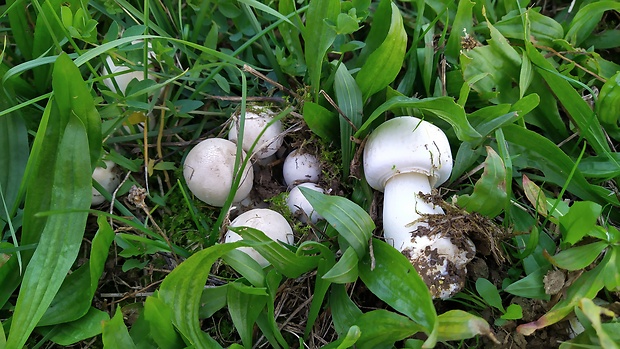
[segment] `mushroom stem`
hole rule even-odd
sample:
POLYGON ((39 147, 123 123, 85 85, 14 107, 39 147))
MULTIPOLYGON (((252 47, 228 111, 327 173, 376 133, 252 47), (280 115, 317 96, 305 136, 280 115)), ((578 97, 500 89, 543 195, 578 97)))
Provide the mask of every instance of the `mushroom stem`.
POLYGON ((426 201, 420 196, 420 192, 426 194, 431 193, 431 187, 427 175, 420 173, 411 172, 398 174, 387 181, 384 192, 383 222, 384 234, 386 241, 391 244, 400 251, 414 247, 412 240, 412 232, 415 232, 419 226, 428 226, 426 222, 418 221, 422 214, 443 214, 444 212, 440 207, 426 201))

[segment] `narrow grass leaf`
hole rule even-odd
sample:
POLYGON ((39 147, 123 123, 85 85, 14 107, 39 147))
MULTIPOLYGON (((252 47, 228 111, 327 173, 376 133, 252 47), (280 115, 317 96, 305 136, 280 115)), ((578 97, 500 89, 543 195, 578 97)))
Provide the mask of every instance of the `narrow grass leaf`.
POLYGON ((304 332, 304 337, 307 338, 313 329, 317 318, 323 309, 323 304, 326 295, 332 283, 332 281, 324 277, 334 266, 335 264, 335 254, 326 246, 317 242, 307 242, 302 246, 307 246, 310 244, 316 246, 317 250, 321 251, 321 258, 318 262, 316 279, 313 292, 313 296, 309 311, 308 312, 306 324, 306 328, 304 332))
MULTIPOLYGON (((49 217, 41 234, 41 239, 30 263, 26 269, 15 309, 11 330, 7 343, 8 347, 21 348, 57 293, 67 273, 76 259, 85 229, 87 213, 76 213, 57 214, 49 217)), ((52 173, 52 182, 49 207, 56 210, 85 209, 90 206, 91 196, 90 160, 83 150, 89 147, 85 128, 76 117, 72 116, 67 125, 58 148, 58 159, 48 171, 52 173)))
POLYGON ((117 307, 115 314, 109 321, 103 323, 102 340, 104 349, 115 349, 119 348, 128 349, 137 349, 137 348, 131 337, 123 319, 123 314, 121 308, 117 307))
POLYGON ((267 13, 288 23, 292 25, 293 23, 286 17, 277 11, 270 7, 258 1, 254 0, 239 0, 240 3, 243 3, 259 10, 267 13))
POLYGON ((318 98, 318 94, 320 87, 322 67, 327 51, 330 48, 336 37, 336 32, 327 22, 336 23, 338 14, 340 13, 340 2, 337 0, 318 0, 310 2, 308 10, 306 14, 306 25, 304 33, 305 49, 305 59, 310 80, 310 83, 314 92, 315 98, 318 98))
POLYGON ((368 118, 355 134, 355 138, 360 138, 366 135, 374 121, 385 112, 399 108, 411 108, 418 109, 422 112, 429 112, 433 114, 452 125, 459 140, 464 141, 470 141, 481 138, 481 135, 472 127, 468 121, 463 107, 459 105, 450 97, 434 97, 421 99, 398 96, 390 99, 377 108, 368 118))
POLYGON ((269 296, 270 297, 266 305, 266 310, 261 314, 257 320, 257 323, 265 336, 269 339, 270 343, 275 349, 279 349, 281 347, 287 349, 289 348, 287 342, 282 335, 278 324, 275 318, 275 304, 278 291, 282 279, 282 275, 274 269, 269 271, 266 278, 266 283, 269 296))
POLYGON ((373 239, 374 264, 369 255, 365 256, 360 262, 359 269, 360 278, 372 293, 399 312, 404 314, 421 326, 423 331, 429 334, 435 329, 437 315, 428 288, 407 258, 390 245, 378 239, 373 239))
POLYGON ((404 28, 403 21, 400 11, 396 5, 390 1, 391 7, 391 13, 390 26, 384 40, 376 50, 371 53, 357 74, 356 81, 363 96, 362 100, 365 101, 373 94, 381 90, 394 81, 401 69, 404 59, 407 43, 407 35, 404 28))
POLYGON ((370 216, 360 207, 351 201, 345 198, 337 196, 329 196, 307 188, 300 188, 302 193, 318 213, 325 218, 328 223, 335 228, 338 232, 349 244, 355 251, 360 259, 368 253, 368 244, 375 226, 370 216))
MULTIPOLYGON (((22 181, 26 166, 29 154, 28 134, 25 122, 20 113, 14 113, 0 118, 0 165, 0 189, 5 200, 0 201, 0 219, 7 221, 13 217, 9 217, 5 214, 8 210, 9 216, 13 215, 17 206, 16 200, 18 199, 20 185, 22 181)), ((0 100, 0 109, 8 109, 8 100, 3 96, 0 100)), ((0 90, 0 95, 4 92, 0 90)))
POLYGON ((31 19, 28 18, 28 14, 25 8, 27 4, 23 1, 19 0, 8 0, 6 3, 6 12, 2 14, 2 18, 6 13, 9 21, 9 28, 11 28, 11 34, 12 38, 22 54, 24 60, 31 60, 33 57, 32 50, 33 52, 33 46, 32 44, 34 35, 32 26, 31 25, 31 19))
POLYGON ((345 64, 340 64, 336 72, 334 82, 334 90, 338 106, 347 118, 347 120, 340 114, 340 138, 342 157, 343 178, 349 178, 349 173, 350 165, 353 158, 354 145, 351 141, 351 137, 354 131, 361 126, 363 110, 362 94, 360 89, 355 80, 349 72, 345 64))
POLYGON ((176 328, 186 339, 189 345, 207 348, 222 348, 217 342, 200 328, 199 319, 199 314, 201 295, 212 265, 221 256, 234 248, 242 246, 241 242, 227 244, 215 245, 194 254, 174 269, 164 280, 160 287, 158 296, 173 312, 172 319, 176 328))
POLYGON ((472 338, 478 335, 483 335, 488 337, 495 342, 498 343, 488 323, 482 318, 461 310, 450 310, 438 316, 438 341, 455 341, 472 338))
POLYGON ((533 206, 538 213, 544 217, 548 216, 547 198, 544 192, 536 183, 531 180, 524 174, 522 180, 523 190, 529 203, 533 206))

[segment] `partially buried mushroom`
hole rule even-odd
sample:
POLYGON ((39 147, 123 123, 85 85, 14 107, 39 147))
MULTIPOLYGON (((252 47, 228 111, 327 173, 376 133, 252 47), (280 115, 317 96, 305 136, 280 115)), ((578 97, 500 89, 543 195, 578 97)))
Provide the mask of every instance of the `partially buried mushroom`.
POLYGON ((423 219, 423 214, 444 214, 443 209, 424 198, 425 194, 430 194, 433 188, 439 186, 449 178, 452 168, 452 159, 450 147, 447 137, 439 128, 427 122, 414 117, 406 116, 392 119, 377 127, 368 138, 364 151, 364 173, 369 185, 375 189, 384 192, 383 211, 383 226, 385 239, 409 259, 427 285, 433 297, 443 299, 450 298, 463 287, 466 275, 466 265, 475 256, 475 246, 467 237, 461 237, 458 243, 454 243, 452 235, 444 231, 434 232, 423 219))
MULTIPOLYGON (((278 114, 266 107, 254 107, 247 110, 245 117, 244 130, 242 144, 244 151, 248 152, 256 140, 257 142, 253 150, 258 159, 264 159, 276 153, 283 143, 282 134, 282 124, 280 120, 274 121, 274 116, 278 114), (261 135, 262 130, 266 131, 261 135)), ((241 124, 241 118, 239 113, 233 115, 233 121, 229 134, 228 139, 236 143, 238 142, 238 137, 241 124)))
MULTIPOLYGON (((188 153, 183 166, 183 174, 189 189, 200 200, 210 205, 219 207, 223 206, 229 194, 233 184, 235 171, 236 145, 228 140, 217 138, 209 138, 199 143, 188 153)), ((254 176, 252 166, 246 166, 243 172, 241 180, 234 197, 233 202, 238 202, 247 197, 252 188, 254 176)), ((245 152, 242 157, 246 157, 245 152)))

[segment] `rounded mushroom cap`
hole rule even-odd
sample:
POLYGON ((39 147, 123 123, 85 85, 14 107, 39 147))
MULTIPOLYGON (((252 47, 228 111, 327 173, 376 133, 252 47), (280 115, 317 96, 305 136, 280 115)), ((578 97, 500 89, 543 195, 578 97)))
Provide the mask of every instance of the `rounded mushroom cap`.
MULTIPOLYGON (((217 138, 209 138, 196 145, 188 154, 185 160, 183 168, 183 173, 189 189, 197 198, 210 205, 221 207, 223 206, 230 191, 233 181, 234 170, 234 165, 236 154, 236 145, 228 140, 217 138)), ((242 180, 238 188, 234 197, 235 202, 241 201, 249 194, 252 188, 254 176, 252 166, 246 166, 244 171, 242 180)), ((247 155, 243 153, 244 158, 247 155)))
MULTIPOLYGON (((254 149, 256 153, 257 158, 262 159, 270 156, 276 153, 283 143, 282 132, 282 124, 280 120, 276 121, 268 127, 260 138, 259 134, 273 119, 274 112, 265 107, 255 107, 246 111, 245 118, 245 123, 242 147, 246 153, 250 149, 255 140, 259 139, 257 143, 254 149)), ((240 125, 240 118, 238 114, 233 115, 234 121, 229 132, 228 139, 237 143, 238 132, 240 125)))
POLYGON ((291 213, 295 216, 300 210, 304 212, 298 215, 299 220, 303 223, 307 223, 308 217, 312 223, 316 223, 319 220, 324 218, 315 211, 313 207, 301 192, 299 187, 305 187, 313 190, 319 192, 324 193, 323 189, 314 183, 302 183, 295 187, 290 191, 286 200, 287 205, 291 213))
MULTIPOLYGON (((261 231, 270 238, 275 241, 280 241, 290 244, 294 244, 294 237, 292 229, 286 219, 279 213, 269 209, 253 209, 242 214, 232 221, 230 227, 240 227, 244 226, 254 228, 261 231)), ((254 249, 249 247, 240 247, 239 250, 246 253, 255 260, 263 267, 269 265, 269 262, 254 249)), ((226 243, 236 242, 242 239, 240 235, 228 229, 225 239, 226 243)))
POLYGON ((297 182, 305 181, 310 182, 317 183, 321 172, 321 165, 317 157, 309 153, 301 153, 298 148, 289 154, 286 158, 283 165, 283 176, 286 184, 290 186, 297 182))
MULTIPOLYGON (((110 193, 116 189, 120 183, 120 178, 117 170, 115 169, 116 165, 115 163, 109 160, 104 161, 106 168, 100 167, 96 167, 93 173, 92 178, 97 182, 110 193)), ((106 200, 103 195, 93 187, 92 190, 92 196, 91 205, 97 205, 102 203, 106 200)))
POLYGON ((368 138, 364 150, 364 171, 366 179, 371 187, 380 191, 384 190, 386 182, 393 176, 400 173, 416 172, 426 174, 432 187, 437 187, 448 179, 452 170, 452 156, 448 139, 441 129, 427 122, 411 116, 404 116, 391 119, 378 126, 368 138))

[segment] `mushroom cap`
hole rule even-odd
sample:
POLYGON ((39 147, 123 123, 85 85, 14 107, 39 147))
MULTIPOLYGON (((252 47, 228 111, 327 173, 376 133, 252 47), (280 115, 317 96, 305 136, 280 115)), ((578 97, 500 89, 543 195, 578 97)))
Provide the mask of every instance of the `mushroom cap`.
POLYGON ((364 150, 364 171, 366 179, 370 186, 379 191, 383 191, 388 180, 396 174, 413 172, 422 173, 428 176, 430 185, 435 188, 445 182, 449 177, 452 170, 452 158, 449 141, 443 131, 430 123, 411 116, 404 116, 388 120, 376 128, 368 138, 364 150))
MULTIPOLYGON (((240 215, 231 222, 230 227, 240 227, 244 226, 254 228, 261 231, 270 238, 275 241, 280 241, 290 244, 294 244, 294 237, 292 229, 286 219, 279 213, 269 209, 252 209, 240 215)), ((246 253, 255 260, 263 267, 271 264, 254 249, 249 247, 240 247, 239 250, 246 253)), ((225 243, 235 242, 242 239, 240 235, 228 229, 225 238, 225 243)))
MULTIPOLYGON (((234 170, 234 165, 236 154, 236 145, 228 140, 220 138, 209 138, 199 143, 188 153, 183 166, 183 173, 189 189, 197 198, 210 205, 219 207, 223 206, 230 191, 233 181, 234 170)), ((242 180, 237 190, 233 201, 238 202, 245 198, 250 192, 252 188, 254 175, 252 166, 247 165, 244 170, 242 180)), ((242 157, 246 157, 245 152, 242 157)))
MULTIPOLYGON (((254 107, 247 110, 245 116, 245 123, 242 147, 244 151, 248 152, 255 140, 259 139, 256 145, 254 151, 259 159, 265 158, 276 153, 283 143, 282 132, 282 124, 280 120, 276 121, 268 127, 260 138, 259 137, 260 132, 266 127, 268 123, 272 121, 275 113, 266 107, 254 107)), ((234 142, 237 142, 241 118, 239 114, 234 114, 233 117, 234 122, 231 124, 231 128, 229 132, 228 139, 234 142)))
POLYGON ((297 182, 310 182, 317 183, 321 172, 321 165, 317 157, 309 153, 302 153, 297 149, 291 152, 286 158, 283 165, 283 176, 286 184, 290 186, 297 182))
MULTIPOLYGON (((116 65, 113 60, 109 55, 106 59, 107 66, 111 69, 109 73, 105 65, 103 66, 102 71, 103 76, 125 72, 128 72, 121 75, 116 76, 103 79, 103 83, 113 92, 118 93, 118 92, 114 84, 115 80, 121 92, 124 96, 129 83, 134 79, 140 81, 144 80, 144 72, 131 69, 132 68, 122 65, 116 65)), ((155 76, 151 74, 148 74, 148 78, 152 80, 156 80, 155 76)), ((159 96, 159 92, 157 92, 153 95, 159 96)))
MULTIPOLYGON (((107 168, 100 167, 96 167, 91 177, 110 193, 116 189, 120 183, 120 179, 115 163, 109 160, 103 160, 107 168)), ((103 195, 93 187, 92 190, 92 196, 91 205, 97 205, 102 203, 106 200, 103 195)))
POLYGON ((304 187, 311 189, 318 192, 324 193, 323 189, 314 183, 303 183, 296 186, 290 191, 286 200, 287 205, 291 213, 295 215, 300 210, 304 212, 298 215, 299 220, 305 224, 309 218, 312 223, 315 223, 319 220, 324 218, 315 211, 313 207, 301 192, 299 188, 304 187))

